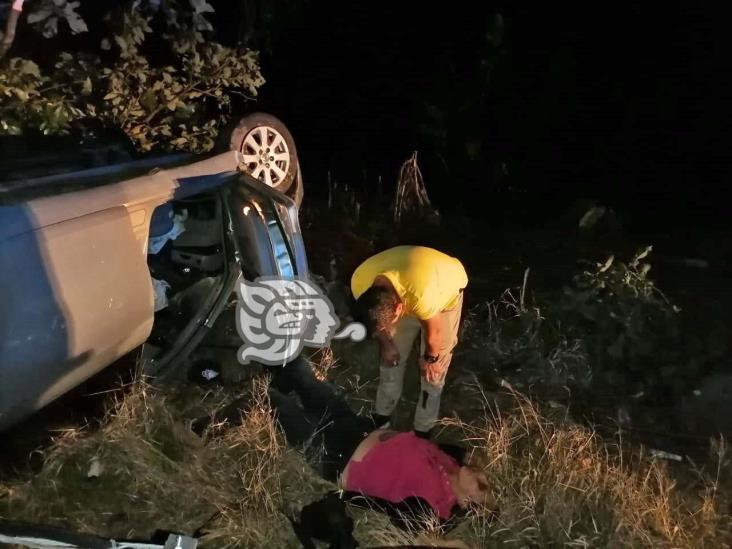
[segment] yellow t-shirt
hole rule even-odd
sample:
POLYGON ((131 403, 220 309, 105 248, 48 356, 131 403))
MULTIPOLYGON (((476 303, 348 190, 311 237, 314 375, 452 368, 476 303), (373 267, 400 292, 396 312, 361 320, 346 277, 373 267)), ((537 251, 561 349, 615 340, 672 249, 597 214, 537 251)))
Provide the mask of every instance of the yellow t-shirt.
POLYGON ((457 304, 460 290, 466 287, 468 280, 464 267, 457 259, 431 248, 416 246, 399 246, 384 251, 369 258, 356 269, 351 280, 352 295, 357 299, 372 285, 375 278, 380 275, 386 277, 392 284, 405 306, 405 313, 423 320, 430 318, 442 311, 450 309, 457 304))

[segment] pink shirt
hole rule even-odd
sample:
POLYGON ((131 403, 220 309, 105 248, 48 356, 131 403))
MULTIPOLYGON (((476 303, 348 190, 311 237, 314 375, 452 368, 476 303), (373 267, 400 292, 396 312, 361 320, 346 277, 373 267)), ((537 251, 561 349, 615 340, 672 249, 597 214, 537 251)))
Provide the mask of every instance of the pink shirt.
POLYGON ((399 434, 379 444, 370 450, 360 462, 350 461, 345 490, 351 491, 397 503, 411 496, 421 497, 430 504, 440 518, 448 519, 457 501, 447 474, 460 470, 458 463, 429 441, 418 437, 412 432, 399 434))

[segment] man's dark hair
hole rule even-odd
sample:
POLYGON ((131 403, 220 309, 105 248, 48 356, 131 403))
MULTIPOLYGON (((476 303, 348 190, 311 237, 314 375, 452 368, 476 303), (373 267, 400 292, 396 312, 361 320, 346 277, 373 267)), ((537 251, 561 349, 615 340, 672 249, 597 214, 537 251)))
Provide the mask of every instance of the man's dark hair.
POLYGON ((392 289, 381 286, 372 286, 355 301, 354 314, 355 320, 365 325, 367 331, 370 335, 377 331, 388 327, 394 317, 394 311, 399 301, 399 297, 392 289))

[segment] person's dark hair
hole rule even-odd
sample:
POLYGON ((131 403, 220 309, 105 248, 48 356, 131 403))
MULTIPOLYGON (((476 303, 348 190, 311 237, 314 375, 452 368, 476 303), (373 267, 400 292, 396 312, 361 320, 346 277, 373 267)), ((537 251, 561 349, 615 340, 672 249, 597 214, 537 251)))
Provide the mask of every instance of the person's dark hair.
POLYGON ((394 311, 399 301, 397 294, 392 289, 381 286, 372 286, 355 301, 354 314, 355 320, 364 324, 369 334, 388 327, 394 316, 394 311))

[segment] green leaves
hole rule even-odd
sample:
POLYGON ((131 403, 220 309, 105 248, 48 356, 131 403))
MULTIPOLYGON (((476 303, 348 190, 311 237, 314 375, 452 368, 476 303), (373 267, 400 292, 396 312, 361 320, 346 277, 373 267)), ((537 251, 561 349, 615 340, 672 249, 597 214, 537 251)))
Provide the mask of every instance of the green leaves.
POLYGON ((48 84, 49 79, 41 75, 39 68, 33 61, 20 58, 11 58, 4 70, 0 71, 0 117, 3 121, 0 131, 7 134, 21 134, 27 125, 37 128, 44 132, 63 127, 64 123, 75 116, 75 111, 71 111, 67 102, 48 99, 44 100, 41 89, 48 84))
POLYGON ((85 22, 78 13, 79 1, 55 0, 41 0, 30 5, 37 8, 28 14, 27 21, 32 26, 46 38, 50 38, 54 36, 58 33, 58 26, 59 20, 64 21, 73 34, 78 34, 89 31, 85 22))
POLYGON ((145 58, 137 54, 126 55, 123 62, 114 67, 107 80, 107 93, 103 99, 110 103, 107 113, 114 124, 122 127, 141 150, 145 151, 161 145, 167 148, 197 152, 209 150, 223 121, 221 114, 229 105, 229 93, 255 92, 263 82, 255 53, 230 49, 214 43, 199 44, 189 42, 180 58, 180 66, 151 67, 145 58))
MULTIPOLYGON (((176 60, 174 64, 152 66, 140 48, 152 31, 147 3, 134 3, 124 14, 116 32, 102 39, 98 47, 106 53, 104 62, 97 53, 60 53, 52 70, 42 73, 34 60, 14 58, 0 72, 0 133, 21 133, 28 129, 39 129, 45 133, 66 133, 73 124, 83 127, 92 117, 107 126, 120 127, 141 152, 157 148, 202 152, 211 149, 231 103, 231 94, 253 98, 264 81, 260 71, 257 52, 230 48, 203 38, 202 34, 212 28, 205 16, 214 10, 207 0, 169 0, 159 7, 164 12, 166 28, 154 30, 167 38, 176 60)), ((86 25, 76 11, 80 2, 63 0, 39 0, 36 10, 29 14, 28 21, 47 37, 56 34, 59 18, 66 22, 72 32, 85 32, 86 25)))
POLYGON ((205 0, 190 0, 190 3, 194 10, 195 14, 206 13, 212 13, 216 10, 205 0))
POLYGON ((114 36, 114 40, 120 50, 121 57, 128 59, 133 57, 138 54, 138 46, 144 42, 146 35, 152 32, 150 25, 150 18, 143 15, 138 11, 133 9, 125 13, 123 20, 122 33, 114 36))
POLYGON ((190 0, 190 3, 193 9, 193 15, 192 19, 193 27, 198 31, 212 31, 213 28, 209 21, 202 15, 205 13, 210 13, 214 12, 214 8, 205 0, 190 0))
POLYGON ((53 6, 46 5, 41 7, 34 12, 31 12, 28 14, 27 21, 29 24, 34 25, 43 21, 54 15, 54 11, 53 6))
POLYGON ((73 34, 77 34, 89 31, 86 24, 76 11, 76 10, 79 5, 79 1, 75 2, 67 2, 64 6, 64 17, 73 34))
POLYGON ((24 59, 17 59, 18 62, 16 66, 17 70, 23 74, 30 75, 34 76, 39 79, 41 78, 40 71, 38 65, 34 62, 30 60, 24 59))
POLYGON ((601 265, 598 271, 599 273, 603 273, 608 271, 612 265, 614 261, 614 255, 611 255, 605 262, 605 263, 601 265))
POLYGON ((680 333, 679 309, 669 302, 648 277, 652 265, 645 261, 653 248, 649 245, 635 253, 627 264, 613 256, 604 261, 590 264, 589 268, 576 276, 571 286, 565 289, 556 309, 563 325, 573 336, 584 340, 592 358, 593 369, 598 372, 613 372, 641 382, 649 393, 655 390, 662 390, 662 380, 658 379, 659 366, 676 363, 680 360, 678 341, 680 333))
POLYGON ((634 256, 629 264, 633 269, 637 268, 641 260, 646 258, 654 247, 650 245, 638 251, 634 256))

